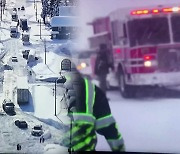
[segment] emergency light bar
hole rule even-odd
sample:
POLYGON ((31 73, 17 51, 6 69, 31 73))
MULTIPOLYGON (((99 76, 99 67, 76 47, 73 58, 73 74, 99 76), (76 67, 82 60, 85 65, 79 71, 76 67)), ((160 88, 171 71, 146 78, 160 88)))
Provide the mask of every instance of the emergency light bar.
POLYGON ((131 12, 131 15, 140 15, 151 14, 166 13, 176 12, 180 12, 180 7, 171 7, 173 8, 168 8, 154 9, 147 9, 139 10, 135 10, 131 12))

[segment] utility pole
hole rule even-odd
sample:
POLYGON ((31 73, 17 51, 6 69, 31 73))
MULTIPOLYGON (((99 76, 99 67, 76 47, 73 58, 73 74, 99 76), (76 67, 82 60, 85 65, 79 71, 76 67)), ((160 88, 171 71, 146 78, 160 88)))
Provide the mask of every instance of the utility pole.
POLYGON ((36 13, 35 11, 36 18, 36 22, 37 20, 37 2, 36 5, 36 13))
POLYGON ((56 88, 57 80, 55 80, 55 89, 54 87, 55 91, 54 90, 55 97, 55 117, 56 115, 56 88))
POLYGON ((47 53, 46 48, 46 39, 44 39, 44 43, 45 55, 45 65, 46 63, 46 51, 47 53))
POLYGON ((35 0, 34 1, 34 10, 35 8, 35 0))
POLYGON ((1 3, 1 22, 2 20, 2 0, 1 0, 0 5, 1 3))
POLYGON ((3 0, 3 4, 2 5, 3 9, 3 13, 4 15, 5 6, 6 2, 7 1, 3 0))
POLYGON ((40 39, 42 39, 41 34, 41 19, 39 19, 40 25, 40 39))

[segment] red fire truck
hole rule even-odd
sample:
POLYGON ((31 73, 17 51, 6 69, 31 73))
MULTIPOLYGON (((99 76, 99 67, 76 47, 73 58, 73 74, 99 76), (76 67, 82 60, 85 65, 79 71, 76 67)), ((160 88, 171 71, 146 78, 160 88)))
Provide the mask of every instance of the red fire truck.
POLYGON ((90 46, 92 49, 98 47, 100 43, 104 43, 108 44, 111 50, 111 56, 114 62, 116 78, 111 80, 117 80, 122 96, 127 97, 133 97, 136 91, 136 88, 140 86, 156 86, 171 86, 180 84, 180 6, 164 6, 160 6, 146 7, 138 9, 119 9, 112 12, 106 17, 98 18, 93 21, 89 24, 93 26, 94 36, 89 38, 90 46))

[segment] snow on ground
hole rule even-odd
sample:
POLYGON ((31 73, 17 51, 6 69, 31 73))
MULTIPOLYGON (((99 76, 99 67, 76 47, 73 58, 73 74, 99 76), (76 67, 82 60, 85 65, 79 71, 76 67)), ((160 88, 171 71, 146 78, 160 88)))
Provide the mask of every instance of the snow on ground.
POLYGON ((44 154, 60 154, 58 153, 64 154, 68 154, 67 150, 66 152, 67 149, 61 146, 54 144, 49 144, 45 146, 44 154))
POLYGON ((3 121, 7 121, 3 124, 5 125, 0 125, 0 152, 13 153, 17 152, 16 147, 17 144, 19 143, 22 147, 21 153, 43 153, 44 151, 44 147, 48 144, 60 144, 61 140, 61 137, 63 133, 62 129, 58 129, 52 126, 50 126, 42 122, 41 122, 35 117, 25 113, 22 113, 22 111, 18 109, 16 109, 16 115, 12 117, 12 116, 5 115, 0 117, 1 124, 3 121), (39 143, 39 137, 35 137, 31 135, 31 129, 34 125, 38 125, 36 124, 41 124, 43 127, 44 131, 49 130, 50 130, 51 134, 51 138, 46 140, 45 141, 42 145, 42 143, 39 143), (25 120, 28 124, 28 129, 22 130, 15 126, 14 121, 18 119, 21 120, 25 120))
MULTIPOLYGON (((61 98, 60 92, 62 94, 61 90, 57 90, 57 111, 58 117, 54 116, 54 96, 53 91, 54 85, 49 85, 43 82, 44 86, 40 85, 43 83, 35 83, 35 80, 31 80, 33 81, 30 85, 29 83, 30 91, 32 94, 30 97, 30 101, 28 105, 21 106, 16 108, 17 115, 11 117, 7 115, 0 116, 0 123, 6 122, 5 124, 0 126, 0 152, 6 152, 13 153, 17 152, 16 148, 16 144, 19 143, 21 144, 22 148, 21 152, 25 153, 29 153, 30 150, 32 154, 33 153, 54 152, 60 153, 68 150, 64 147, 60 147, 61 143, 61 139, 67 127, 62 123, 67 120, 63 114, 61 118, 61 113, 65 113, 65 111, 59 101, 61 98), (44 141, 46 142, 42 144, 39 143, 39 137, 33 137, 31 134, 31 128, 37 124, 42 124, 45 131, 48 130, 51 134, 51 138, 44 141), (26 130, 21 130, 14 125, 14 121, 17 119, 27 120, 28 126, 30 127, 26 130), (54 149, 54 151, 51 150, 54 149)), ((4 64, 10 62, 10 58, 14 55, 22 57, 22 50, 29 49, 33 51, 41 59, 31 67, 37 75, 47 75, 55 76, 59 75, 60 63, 60 59, 63 60, 54 51, 55 48, 60 45, 66 41, 55 40, 51 40, 49 35, 50 33, 49 28, 46 28, 42 23, 42 39, 40 39, 39 33, 40 25, 35 19, 34 1, 29 2, 24 4, 25 0, 21 3, 20 1, 11 0, 6 3, 11 4, 3 17, 4 19, 0 26, 1 27, 0 32, 1 36, 0 37, 4 47, 8 53, 3 60, 4 64), (23 5, 28 8, 23 12, 19 12, 20 15, 26 14, 29 20, 30 32, 30 39, 31 45, 27 46, 23 46, 20 36, 16 39, 10 38, 10 34, 9 27, 11 23, 11 14, 12 8, 16 6, 19 7, 23 5), (45 44, 46 42, 47 56, 47 65, 44 65, 44 52, 45 44)), ((12 65, 17 68, 13 69, 16 71, 21 65, 25 65, 24 61, 19 60, 17 64, 12 65)), ((37 2, 39 8, 40 7, 40 1, 37 2)), ((38 12, 40 9, 38 8, 38 12)), ((31 77, 34 78, 34 76, 31 77)))
MULTIPOLYGON (((108 92, 108 96, 110 99, 110 104, 111 110, 116 120, 120 130, 124 138, 127 151, 136 152, 151 152, 180 153, 180 147, 178 143, 180 142, 180 116, 179 111, 180 109, 179 98, 158 98, 160 99, 149 97, 150 98, 133 99, 129 99, 125 100, 120 96, 118 91, 114 91, 112 92, 108 92)), ((97 150, 102 150, 109 151, 110 149, 104 138, 102 136, 98 136, 99 141, 97 146, 97 150)))

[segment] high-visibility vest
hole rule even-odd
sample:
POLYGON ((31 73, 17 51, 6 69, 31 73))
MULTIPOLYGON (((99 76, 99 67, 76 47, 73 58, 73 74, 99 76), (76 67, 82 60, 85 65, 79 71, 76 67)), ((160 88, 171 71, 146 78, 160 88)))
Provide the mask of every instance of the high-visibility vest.
MULTIPOLYGON (((97 141, 96 130, 106 127, 116 122, 111 114, 101 118, 97 119, 95 118, 93 114, 93 110, 94 106, 96 93, 95 92, 95 85, 91 83, 88 79, 84 78, 85 86, 85 92, 86 94, 85 99, 86 97, 85 102, 86 110, 82 113, 75 112, 70 115, 73 117, 73 125, 72 129, 69 135, 72 134, 71 141, 70 140, 71 145, 70 145, 72 150, 77 151, 91 151, 95 150, 95 148, 97 141), (84 132, 80 130, 82 130, 87 130, 84 132)), ((116 150, 121 145, 123 145, 123 140, 121 134, 119 134, 117 139, 107 139, 107 141, 109 144, 112 150, 116 150)))

